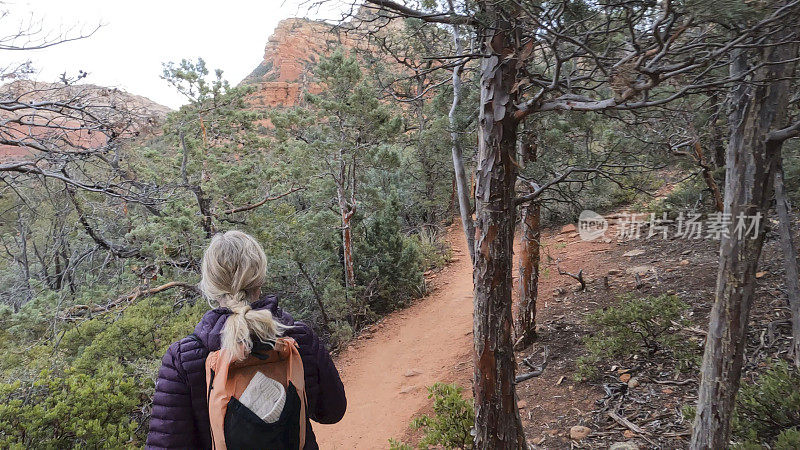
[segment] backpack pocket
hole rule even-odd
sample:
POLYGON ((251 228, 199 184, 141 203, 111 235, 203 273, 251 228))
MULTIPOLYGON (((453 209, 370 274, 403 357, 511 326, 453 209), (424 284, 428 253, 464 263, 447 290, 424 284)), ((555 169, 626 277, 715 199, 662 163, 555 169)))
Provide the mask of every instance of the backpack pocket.
POLYGON ((296 389, 290 381, 286 389, 286 402, 278 420, 272 423, 268 423, 263 420, 255 413, 233 397, 229 401, 224 421, 224 436, 227 449, 254 449, 295 450, 299 449, 301 401, 296 389))

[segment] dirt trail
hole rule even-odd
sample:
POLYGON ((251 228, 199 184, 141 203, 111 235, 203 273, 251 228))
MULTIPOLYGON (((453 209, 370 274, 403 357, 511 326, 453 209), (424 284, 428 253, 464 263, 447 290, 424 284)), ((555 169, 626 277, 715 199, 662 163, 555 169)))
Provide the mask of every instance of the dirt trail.
POLYGON ((454 260, 431 280, 437 287, 433 293, 406 309, 393 313, 347 348, 336 360, 347 393, 348 403, 347 412, 342 421, 334 425, 313 424, 321 448, 342 450, 388 448, 388 438, 403 438, 413 415, 429 404, 426 387, 438 381, 460 381, 467 385, 471 375, 470 353, 472 342, 472 269, 461 229, 453 226, 447 236, 454 250, 454 260))
MULTIPOLYGON (((469 396, 472 376, 472 270, 461 227, 455 225, 448 230, 448 239, 457 258, 429 281, 436 287, 432 294, 408 308, 391 314, 369 332, 350 345, 337 360, 348 397, 348 408, 344 419, 336 425, 313 425, 322 449, 388 449, 388 438, 405 439, 412 438, 408 428, 412 418, 420 412, 430 413, 432 407, 425 388, 436 382, 455 382, 464 387, 469 396)), ((611 240, 581 241, 573 225, 543 232, 542 272, 540 277, 539 322, 545 324, 554 318, 561 319, 575 307, 554 296, 554 290, 568 292, 576 283, 568 277, 557 274, 556 266, 576 274, 580 268, 589 274, 603 273, 616 265, 605 254, 612 245, 611 240)), ((588 408, 596 396, 585 386, 579 386, 569 396, 569 402, 562 391, 567 383, 556 383, 563 372, 550 370, 546 375, 525 384, 520 391, 523 396, 531 395, 536 403, 523 414, 529 419, 534 408, 545 417, 557 417, 565 409, 588 408)), ((515 256, 514 282, 516 286, 516 260, 515 256)), ((580 310, 588 310, 587 305, 581 305, 580 310)))

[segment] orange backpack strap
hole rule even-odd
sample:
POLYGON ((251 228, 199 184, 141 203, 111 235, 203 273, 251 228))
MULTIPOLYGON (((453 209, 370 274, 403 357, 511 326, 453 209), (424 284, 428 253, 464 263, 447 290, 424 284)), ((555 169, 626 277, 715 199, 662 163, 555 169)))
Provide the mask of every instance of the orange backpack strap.
POLYGON ((209 415, 213 445, 215 449, 226 449, 225 436, 225 421, 228 405, 232 398, 238 399, 256 372, 262 372, 288 386, 291 381, 300 399, 299 449, 304 448, 306 429, 307 403, 303 365, 295 341, 290 338, 279 338, 276 343, 267 360, 261 360, 251 356, 242 361, 234 362, 226 350, 211 351, 206 360, 206 374, 209 415))
POLYGON ((208 403, 211 434, 213 448, 218 449, 226 449, 224 437, 224 419, 229 401, 233 394, 232 389, 233 385, 218 380, 226 380, 230 362, 229 361, 219 364, 221 359, 229 360, 227 353, 222 350, 210 352, 206 360, 207 399, 208 403))
POLYGON ((288 378, 296 388, 301 400, 300 425, 300 449, 304 448, 306 430, 307 406, 307 399, 306 395, 304 371, 302 360, 299 354, 295 340, 291 338, 283 338, 278 341, 284 341, 287 345, 288 349, 289 369, 288 378))

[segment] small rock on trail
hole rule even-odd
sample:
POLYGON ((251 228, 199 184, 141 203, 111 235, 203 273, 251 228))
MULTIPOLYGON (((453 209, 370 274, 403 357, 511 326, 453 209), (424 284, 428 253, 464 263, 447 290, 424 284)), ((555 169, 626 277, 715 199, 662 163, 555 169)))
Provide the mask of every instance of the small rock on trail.
POLYGON ((560 233, 563 234, 575 232, 577 229, 575 224, 567 224, 562 227, 560 233))
POLYGON ((649 272, 655 272, 656 270, 657 269, 653 266, 645 265, 641 266, 637 266, 630 268, 626 269, 626 272, 630 274, 635 274, 644 275, 648 273, 649 272))
POLYGON ((570 438, 573 440, 581 440, 587 437, 591 433, 591 429, 585 426, 576 425, 570 428, 570 438))

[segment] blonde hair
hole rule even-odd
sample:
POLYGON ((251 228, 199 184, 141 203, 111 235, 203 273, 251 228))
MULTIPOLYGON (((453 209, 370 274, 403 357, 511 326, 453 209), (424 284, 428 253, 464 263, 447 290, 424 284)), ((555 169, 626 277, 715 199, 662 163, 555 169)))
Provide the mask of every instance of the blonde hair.
POLYGON ((202 258, 200 289, 209 301, 214 301, 232 311, 225 324, 221 337, 221 348, 227 350, 234 360, 241 360, 249 354, 253 346, 253 335, 263 342, 272 342, 281 335, 285 327, 276 321, 268 309, 252 310, 249 302, 256 299, 266 279, 266 256, 261 246, 255 238, 243 232, 234 230, 214 235, 202 258))

